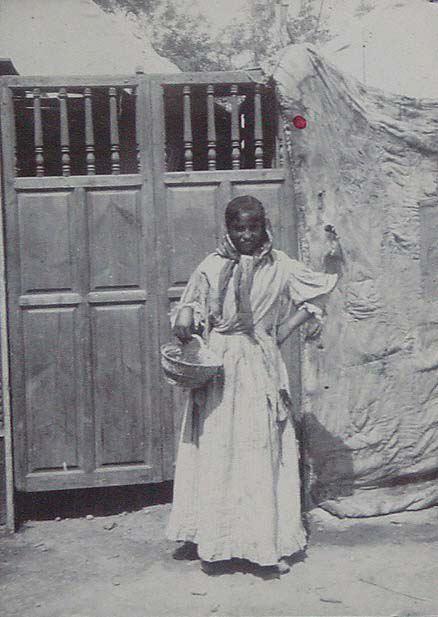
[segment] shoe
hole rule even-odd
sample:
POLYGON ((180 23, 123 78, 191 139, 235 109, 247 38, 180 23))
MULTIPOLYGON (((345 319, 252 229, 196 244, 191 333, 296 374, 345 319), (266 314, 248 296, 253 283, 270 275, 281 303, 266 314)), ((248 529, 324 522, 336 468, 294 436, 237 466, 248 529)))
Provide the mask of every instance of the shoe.
POLYGON ((191 542, 185 542, 175 550, 172 555, 174 560, 182 560, 193 561, 199 559, 197 551, 197 545, 191 542))
POLYGON ((201 560, 201 570, 205 573, 209 575, 212 575, 216 573, 215 562, 209 561, 201 560))

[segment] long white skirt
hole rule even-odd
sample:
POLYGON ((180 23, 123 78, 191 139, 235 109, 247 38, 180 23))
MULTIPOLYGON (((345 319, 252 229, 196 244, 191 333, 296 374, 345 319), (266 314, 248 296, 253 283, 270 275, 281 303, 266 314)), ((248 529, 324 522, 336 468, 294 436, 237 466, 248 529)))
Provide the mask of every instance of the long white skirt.
POLYGON ((173 505, 166 536, 173 540, 197 543, 199 558, 209 561, 243 558, 262 565, 275 565, 282 556, 291 555, 305 547, 306 539, 301 517, 300 504, 299 452, 293 425, 290 418, 280 422, 268 399, 266 385, 269 379, 264 363, 260 346, 246 335, 211 333, 210 346, 224 361, 224 377, 212 381, 202 389, 191 391, 184 417, 176 469, 173 505))

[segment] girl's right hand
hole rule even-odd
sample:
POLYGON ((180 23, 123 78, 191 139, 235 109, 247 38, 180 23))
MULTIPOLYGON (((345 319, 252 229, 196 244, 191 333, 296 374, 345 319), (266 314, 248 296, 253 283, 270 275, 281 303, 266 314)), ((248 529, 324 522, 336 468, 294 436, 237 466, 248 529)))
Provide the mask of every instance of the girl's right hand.
POLYGON ((192 335, 192 332, 190 327, 183 326, 179 326, 175 325, 173 329, 173 333, 180 341, 184 343, 191 339, 192 335))
POLYGON ((193 326, 193 308, 185 306, 180 309, 175 321, 173 329, 173 334, 184 343, 190 340, 192 336, 193 326))

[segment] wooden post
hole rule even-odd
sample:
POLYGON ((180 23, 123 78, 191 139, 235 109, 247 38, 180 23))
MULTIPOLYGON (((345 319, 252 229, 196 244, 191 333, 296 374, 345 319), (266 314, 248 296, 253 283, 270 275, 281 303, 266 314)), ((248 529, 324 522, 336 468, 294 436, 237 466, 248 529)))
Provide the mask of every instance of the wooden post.
POLYGON ((58 96, 60 101, 60 133, 62 165, 62 176, 70 176, 70 145, 68 119, 67 98, 67 93, 66 88, 60 88, 58 96))
POLYGON ((0 182, 0 343, 1 365, 1 382, 4 425, 5 469, 6 489, 6 526, 9 531, 15 531, 15 515, 14 492, 12 429, 10 389, 8 318, 6 287, 6 274, 4 224, 4 209, 3 197, 5 201, 7 192, 13 193, 14 157, 8 154, 8 146, 11 147, 12 154, 15 150, 15 124, 12 94, 8 87, 0 88, 1 106, 0 177, 4 177, 5 183, 0 182), (2 195, 3 186, 6 194, 2 195))
MULTIPOLYGON (((14 164, 13 168, 15 177, 19 176, 20 172, 20 167, 18 157, 18 151, 16 133, 16 122, 17 112, 13 101, 13 97, 11 97, 12 103, 12 124, 11 124, 13 140, 13 158, 14 164)), ((1 158, 1 139, 0 141, 0 160, 1 158)), ((1 205, 1 194, 0 196, 0 207, 1 205)), ((2 176, 0 172, 0 181, 2 176)), ((0 166, 0 170, 1 172, 1 164, 0 166)))
POLYGON ((41 93, 39 88, 34 88, 33 93, 33 104, 34 126, 34 142, 35 154, 36 172, 36 176, 40 177, 44 176, 44 164, 43 141, 42 119, 41 112, 41 93))
POLYGON ((135 121, 136 143, 136 150, 137 170, 140 174, 142 169, 141 162, 142 138, 142 132, 140 128, 141 120, 141 116, 138 93, 139 87, 140 86, 136 86, 133 91, 134 96, 135 112, 135 121))
POLYGON ((262 120, 261 97, 261 87, 260 83, 255 85, 254 102, 254 130, 255 152, 255 168, 263 168, 263 133, 262 120))
POLYGON ((239 117, 238 92, 238 86, 234 84, 230 88, 232 109, 231 120, 231 145, 232 149, 231 153, 232 163, 232 169, 240 169, 240 140, 239 117))
POLYGON ((208 159, 208 170, 216 170, 216 132, 215 119, 214 96, 214 85, 207 85, 207 108, 208 130, 208 151, 207 155, 208 159))
POLYGON ((117 109, 117 89, 114 87, 110 87, 109 90, 110 120, 110 132, 111 154, 111 172, 114 176, 120 173, 120 156, 119 135, 117 109))
POLYGON ((85 137, 86 159, 86 165, 87 175, 95 175, 95 152, 94 133, 92 109, 92 95, 91 88, 87 87, 84 90, 85 118, 85 137))
POLYGON ((193 170, 193 141, 191 117, 191 87, 186 85, 183 89, 183 104, 184 126, 184 148, 185 170, 189 171, 193 170))

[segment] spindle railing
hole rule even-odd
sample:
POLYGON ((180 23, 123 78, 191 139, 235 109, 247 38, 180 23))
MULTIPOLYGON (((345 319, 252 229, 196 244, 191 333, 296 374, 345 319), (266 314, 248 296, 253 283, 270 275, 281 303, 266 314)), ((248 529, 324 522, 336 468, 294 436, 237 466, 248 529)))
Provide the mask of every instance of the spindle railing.
POLYGON ((165 167, 166 171, 192 171, 235 170, 253 168, 258 169, 276 167, 283 165, 281 139, 281 132, 277 126, 275 97, 273 89, 262 83, 253 82, 237 83, 198 83, 191 81, 190 85, 182 83, 175 84, 167 83, 164 86, 166 133, 166 150, 165 167))
MULTIPOLYGON (((16 176, 120 175, 141 172, 142 149, 151 144, 142 143, 146 134, 141 125, 148 121, 146 97, 141 79, 148 80, 147 76, 135 77, 118 82, 74 79, 67 85, 48 79, 39 81, 35 78, 15 78, 12 88, 15 110, 16 156, 16 176)), ((183 74, 173 81, 174 75, 161 81, 164 97, 164 112, 165 138, 165 157, 162 170, 188 172, 269 168, 282 166, 284 158, 281 131, 276 120, 278 116, 274 92, 271 86, 239 73, 224 73, 221 81, 222 74, 200 74, 190 74, 190 79, 185 82, 183 74)), ((151 125, 155 121, 150 115, 151 125)))
POLYGON ((16 176, 57 176, 111 174, 136 173, 140 171, 140 151, 137 106, 136 102, 137 84, 80 86, 78 82, 71 86, 46 85, 26 87, 26 78, 22 78, 25 85, 12 86, 15 114, 16 154, 17 163, 16 176), (33 143, 33 153, 29 152, 29 140, 33 143), (119 105, 122 98, 130 104, 119 105))

